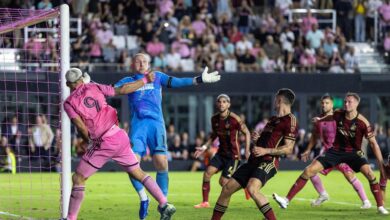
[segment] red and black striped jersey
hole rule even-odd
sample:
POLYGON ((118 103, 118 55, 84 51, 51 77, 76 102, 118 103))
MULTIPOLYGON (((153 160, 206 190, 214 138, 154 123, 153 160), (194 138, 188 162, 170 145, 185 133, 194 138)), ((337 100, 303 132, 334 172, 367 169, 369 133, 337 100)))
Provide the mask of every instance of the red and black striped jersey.
POLYGON ((241 130, 241 126, 243 123, 238 115, 232 112, 229 112, 228 116, 224 118, 221 117, 220 113, 215 114, 211 119, 212 129, 212 137, 213 141, 217 136, 219 139, 219 144, 220 142, 219 148, 217 153, 223 156, 228 157, 234 159, 240 159, 239 131, 241 130))
MULTIPOLYGON (((284 144, 284 139, 289 139, 295 141, 298 132, 297 118, 291 113, 281 117, 272 116, 268 122, 261 133, 259 138, 256 143, 256 146, 266 148, 276 148, 284 144)), ((252 153, 249 159, 249 162, 254 163, 258 163, 265 160, 268 161, 273 160, 275 156, 266 155, 258 157, 255 157, 252 153)))
POLYGON ((362 115, 358 113, 356 117, 352 120, 348 120, 345 116, 345 110, 338 110, 334 112, 333 117, 336 122, 337 129, 336 134, 334 145, 334 149, 338 151, 347 152, 355 152, 361 150, 363 137, 365 137, 368 139, 375 136, 371 126, 367 119, 362 115))

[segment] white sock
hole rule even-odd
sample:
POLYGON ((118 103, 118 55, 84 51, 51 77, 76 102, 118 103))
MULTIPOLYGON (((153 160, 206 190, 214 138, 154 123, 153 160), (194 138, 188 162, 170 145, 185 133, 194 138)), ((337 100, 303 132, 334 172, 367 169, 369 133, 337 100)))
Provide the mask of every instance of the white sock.
POLYGON ((141 201, 145 201, 148 200, 148 197, 146 193, 145 188, 142 188, 139 192, 138 190, 138 194, 139 196, 141 201))

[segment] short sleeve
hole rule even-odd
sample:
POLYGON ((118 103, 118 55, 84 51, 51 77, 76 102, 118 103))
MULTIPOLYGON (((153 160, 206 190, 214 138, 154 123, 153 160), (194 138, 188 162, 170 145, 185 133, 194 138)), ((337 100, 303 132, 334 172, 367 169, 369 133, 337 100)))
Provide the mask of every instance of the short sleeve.
POLYGON ((295 116, 291 114, 290 115, 289 120, 286 120, 286 128, 284 136, 285 139, 289 139, 295 141, 298 131, 297 125, 297 121, 295 116))
POLYGON ((114 87, 110 85, 96 84, 97 87, 98 85, 98 87, 102 92, 105 96, 113 96, 115 95, 115 91, 114 87))

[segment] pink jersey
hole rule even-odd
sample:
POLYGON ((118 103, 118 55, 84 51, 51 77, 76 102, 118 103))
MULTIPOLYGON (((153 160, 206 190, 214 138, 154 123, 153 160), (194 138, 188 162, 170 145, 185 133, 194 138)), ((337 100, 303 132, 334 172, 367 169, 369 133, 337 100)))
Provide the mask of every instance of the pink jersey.
POLYGON ((115 92, 114 87, 110 86, 92 83, 83 84, 73 91, 70 95, 65 101, 64 108, 68 115, 72 119, 78 116, 83 120, 88 130, 90 138, 93 140, 99 138, 114 125, 118 122, 117 113, 115 109, 107 104, 105 96, 114 96, 115 92))
POLYGON ((327 119, 320 121, 316 122, 315 126, 315 130, 316 134, 320 136, 322 145, 325 151, 332 147, 335 139, 336 131, 336 122, 330 116, 329 120, 327 119))

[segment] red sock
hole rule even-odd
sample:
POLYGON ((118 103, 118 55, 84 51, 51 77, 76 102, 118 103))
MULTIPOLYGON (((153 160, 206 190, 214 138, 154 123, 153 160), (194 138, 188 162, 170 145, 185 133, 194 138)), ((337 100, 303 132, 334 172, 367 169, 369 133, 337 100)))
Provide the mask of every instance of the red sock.
POLYGON ((276 220, 276 217, 270 205, 269 204, 269 203, 266 204, 260 207, 260 210, 263 214, 267 220, 276 220))
POLYGON ((375 198, 377 205, 377 207, 383 206, 383 198, 381 193, 379 184, 377 183, 371 183, 370 186, 371 191, 375 198))
POLYGON ((296 194, 304 187, 308 180, 303 178, 300 176, 296 181, 294 185, 291 188, 286 198, 290 201, 291 201, 296 194))
POLYGON ((208 202, 209 198, 210 186, 210 182, 203 182, 202 186, 202 190, 203 202, 208 202))
POLYGON ((224 214, 227 208, 226 206, 219 205, 218 202, 215 206, 211 220, 220 220, 224 214))

